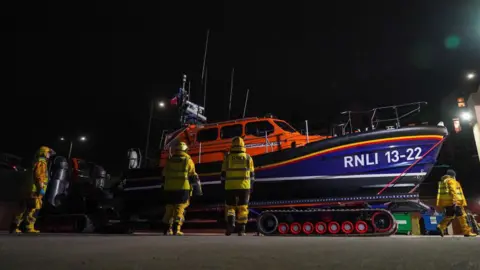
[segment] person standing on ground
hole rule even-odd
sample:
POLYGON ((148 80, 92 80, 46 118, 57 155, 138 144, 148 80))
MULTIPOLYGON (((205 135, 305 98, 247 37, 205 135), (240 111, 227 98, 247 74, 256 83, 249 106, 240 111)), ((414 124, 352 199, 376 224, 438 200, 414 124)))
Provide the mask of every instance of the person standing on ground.
POLYGON ((444 218, 437 227, 440 232, 442 237, 444 236, 444 232, 448 225, 456 218, 458 219, 464 235, 466 237, 475 237, 476 235, 472 231, 467 221, 466 213, 464 208, 467 204, 462 188, 459 182, 456 178, 456 174, 454 170, 449 169, 439 182, 439 185, 437 197, 437 206, 444 207, 445 211, 445 216, 444 218))
POLYGON ((225 158, 222 165, 221 179, 225 189, 225 207, 227 227, 225 233, 227 236, 234 232, 237 222, 238 226, 238 235, 242 236, 246 235, 246 225, 248 221, 248 213, 249 215, 248 205, 251 193, 253 188, 253 184, 255 177, 253 160, 250 155, 246 153, 245 145, 243 139, 240 137, 233 138, 230 151, 225 158))
POLYGON ((164 186, 164 194, 166 202, 165 213, 162 221, 164 225, 164 235, 183 235, 181 228, 184 221, 185 210, 189 205, 191 195, 194 192, 196 196, 202 196, 203 194, 200 181, 195 169, 195 165, 191 158, 187 153, 188 147, 184 142, 180 142, 175 146, 175 151, 172 157, 168 159, 164 169, 162 171, 164 186))
POLYGON ((21 223, 25 221, 26 233, 40 233, 34 227, 38 213, 42 207, 43 196, 45 196, 49 178, 48 171, 48 161, 55 152, 48 147, 42 145, 36 153, 33 168, 33 184, 31 187, 31 191, 28 198, 21 200, 21 213, 14 218, 10 231, 10 234, 14 232, 18 234, 22 232, 20 228, 21 223))

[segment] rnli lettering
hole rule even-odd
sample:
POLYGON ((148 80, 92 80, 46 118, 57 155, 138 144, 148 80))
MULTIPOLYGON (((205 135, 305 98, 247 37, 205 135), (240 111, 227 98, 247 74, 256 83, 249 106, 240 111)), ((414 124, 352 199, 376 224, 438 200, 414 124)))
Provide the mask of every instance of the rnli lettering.
POLYGON ((356 155, 350 156, 345 156, 344 159, 344 166, 345 168, 352 167, 362 167, 366 166, 377 165, 378 163, 378 153, 369 153, 367 154, 356 155))
POLYGON ((414 147, 416 148, 398 149, 381 153, 376 152, 356 155, 344 156, 344 167, 347 168, 363 167, 377 165, 381 163, 384 164, 384 163, 388 164, 414 161, 420 159, 422 156, 422 148, 418 147, 414 147))

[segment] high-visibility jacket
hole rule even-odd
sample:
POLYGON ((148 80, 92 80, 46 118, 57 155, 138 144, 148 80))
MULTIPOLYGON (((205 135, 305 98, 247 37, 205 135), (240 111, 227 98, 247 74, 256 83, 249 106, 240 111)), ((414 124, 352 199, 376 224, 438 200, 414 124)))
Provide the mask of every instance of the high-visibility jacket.
POLYGON ((452 206, 454 203, 459 206, 468 206, 461 186, 459 182, 454 178, 445 174, 438 183, 437 206, 444 207, 448 206, 452 206))
POLYGON ((48 179, 47 159, 43 157, 39 157, 33 166, 33 178, 32 192, 36 195, 45 195, 48 183, 49 177, 48 179))
POLYGON ((247 153, 243 152, 230 152, 225 158, 222 165, 222 176, 225 182, 225 190, 234 190, 251 189, 251 183, 254 179, 254 164, 252 158, 247 153))
POLYGON ((192 189, 189 179, 192 178, 199 178, 195 171, 195 167, 194 163, 191 158, 187 153, 183 152, 175 152, 173 156, 167 160, 166 164, 162 172, 165 180, 164 186, 164 190, 169 191, 188 190, 192 189))

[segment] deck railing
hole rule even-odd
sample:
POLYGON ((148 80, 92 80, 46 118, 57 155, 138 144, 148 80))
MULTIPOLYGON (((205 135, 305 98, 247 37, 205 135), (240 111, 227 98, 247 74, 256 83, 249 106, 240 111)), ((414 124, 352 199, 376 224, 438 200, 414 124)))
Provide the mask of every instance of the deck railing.
POLYGON ((338 124, 334 126, 334 130, 337 128, 341 128, 341 135, 350 134, 361 130, 353 128, 352 119, 352 115, 370 115, 370 127, 365 129, 367 132, 370 128, 373 131, 377 129, 381 123, 392 123, 392 126, 386 126, 387 129, 396 128, 401 128, 401 120, 416 113, 420 112, 422 105, 426 105, 428 102, 415 102, 413 103, 408 103, 404 104, 373 108, 373 109, 365 111, 345 111, 340 114, 347 116, 346 122, 338 124), (383 119, 380 119, 379 114, 381 112, 386 112, 393 113, 394 116, 383 119), (401 108, 407 111, 400 111, 401 108))

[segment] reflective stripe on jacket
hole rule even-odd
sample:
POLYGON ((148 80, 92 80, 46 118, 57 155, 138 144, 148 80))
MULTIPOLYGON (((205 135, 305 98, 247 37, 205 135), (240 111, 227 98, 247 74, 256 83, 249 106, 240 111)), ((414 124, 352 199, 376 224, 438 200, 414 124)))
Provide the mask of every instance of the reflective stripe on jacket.
POLYGON ((450 176, 446 175, 438 182, 437 205, 442 207, 451 206, 455 204, 459 206, 466 206, 467 204, 462 188, 459 182, 455 179, 450 176))
POLYGON ((252 158, 247 153, 243 152, 234 152, 228 154, 224 161, 222 165, 222 174, 225 178, 225 189, 228 190, 251 189, 251 181, 253 177, 254 173, 254 166, 252 158))
POLYGON ((194 163, 189 155, 183 152, 176 152, 172 157, 167 160, 165 167, 162 172, 165 180, 164 186, 164 190, 170 191, 181 190, 191 190, 191 186, 190 184, 189 177, 193 177, 196 176, 195 167, 194 163))

